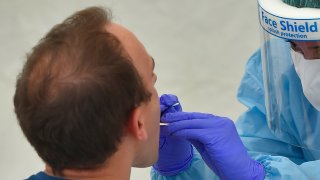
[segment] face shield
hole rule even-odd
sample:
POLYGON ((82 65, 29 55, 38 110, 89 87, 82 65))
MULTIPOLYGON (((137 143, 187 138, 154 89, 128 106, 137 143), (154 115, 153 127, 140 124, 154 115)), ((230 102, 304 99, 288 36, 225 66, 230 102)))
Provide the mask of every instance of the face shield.
POLYGON ((258 0, 259 18, 262 43, 261 46, 261 55, 265 94, 265 100, 268 125, 275 135, 290 144, 310 150, 316 151, 319 155, 318 160, 320 157, 320 61, 320 9, 310 8, 297 8, 283 3, 282 0, 258 0))

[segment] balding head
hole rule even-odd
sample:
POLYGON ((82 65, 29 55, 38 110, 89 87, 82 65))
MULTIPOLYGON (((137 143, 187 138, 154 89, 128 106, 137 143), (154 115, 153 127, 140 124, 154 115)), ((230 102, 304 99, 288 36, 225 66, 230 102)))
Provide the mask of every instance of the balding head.
POLYGON ((131 58, 123 47, 121 41, 112 33, 107 32, 105 27, 111 24, 108 12, 100 8, 94 7, 77 12, 60 24, 56 25, 34 48, 29 55, 23 70, 18 78, 14 100, 15 111, 24 134, 42 159, 52 167, 55 172, 59 174, 62 169, 68 168, 79 169, 96 167, 100 165, 117 150, 117 146, 123 135, 123 129, 132 109, 150 100, 150 94, 145 87, 137 70, 133 64, 131 58))

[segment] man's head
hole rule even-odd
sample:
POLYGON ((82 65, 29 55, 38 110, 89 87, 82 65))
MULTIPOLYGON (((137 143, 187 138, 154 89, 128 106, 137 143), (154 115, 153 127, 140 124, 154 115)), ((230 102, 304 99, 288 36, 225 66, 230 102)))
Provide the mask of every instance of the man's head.
POLYGON ((124 28, 111 22, 109 13, 100 8, 94 7, 77 12, 62 23, 55 26, 39 43, 28 56, 27 61, 17 81, 16 92, 14 98, 15 111, 21 127, 25 135, 42 159, 58 174, 64 169, 90 169, 99 167, 114 154, 125 136, 132 136, 135 141, 136 149, 142 151, 143 156, 135 159, 132 166, 148 166, 155 162, 157 158, 160 113, 157 93, 154 87, 156 76, 153 72, 154 63, 140 42, 136 39, 134 35, 124 28))

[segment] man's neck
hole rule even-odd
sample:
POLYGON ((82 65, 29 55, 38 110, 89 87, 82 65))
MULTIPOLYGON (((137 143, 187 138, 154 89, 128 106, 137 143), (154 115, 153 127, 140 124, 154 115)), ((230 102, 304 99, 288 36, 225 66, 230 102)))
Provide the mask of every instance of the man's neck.
MULTIPOLYGON (((119 147, 117 152, 116 153, 111 156, 113 157, 108 158, 107 162, 98 168, 94 169, 81 170, 77 169, 65 169, 62 171, 63 175, 62 179, 63 178, 69 179, 86 180, 103 180, 107 179, 114 180, 112 179, 119 180, 129 180, 130 178, 131 169, 133 157, 128 147, 124 148, 123 147, 119 147)), ((46 167, 45 172, 49 175, 54 176, 52 172, 53 172, 50 166, 46 165, 46 167)))
MULTIPOLYGON (((130 179, 131 167, 127 168, 123 167, 119 167, 113 166, 114 167, 106 168, 107 169, 102 168, 91 170, 89 170, 67 169, 63 170, 63 177, 60 178, 69 179, 88 180, 103 180, 108 179, 113 180, 128 180, 130 179)), ((46 167, 45 172, 46 173, 51 176, 54 176, 50 168, 46 167)))

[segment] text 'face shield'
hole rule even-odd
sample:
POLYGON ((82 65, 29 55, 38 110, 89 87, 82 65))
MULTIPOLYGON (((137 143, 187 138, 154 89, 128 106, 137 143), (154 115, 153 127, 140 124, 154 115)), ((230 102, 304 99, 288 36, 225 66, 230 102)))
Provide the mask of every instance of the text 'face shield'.
POLYGON ((274 134, 286 143, 302 148, 310 152, 311 159, 320 159, 320 9, 302 8, 296 8, 288 5, 279 0, 258 0, 259 17, 262 43, 261 48, 262 67, 264 84, 266 109, 268 125, 274 134))

